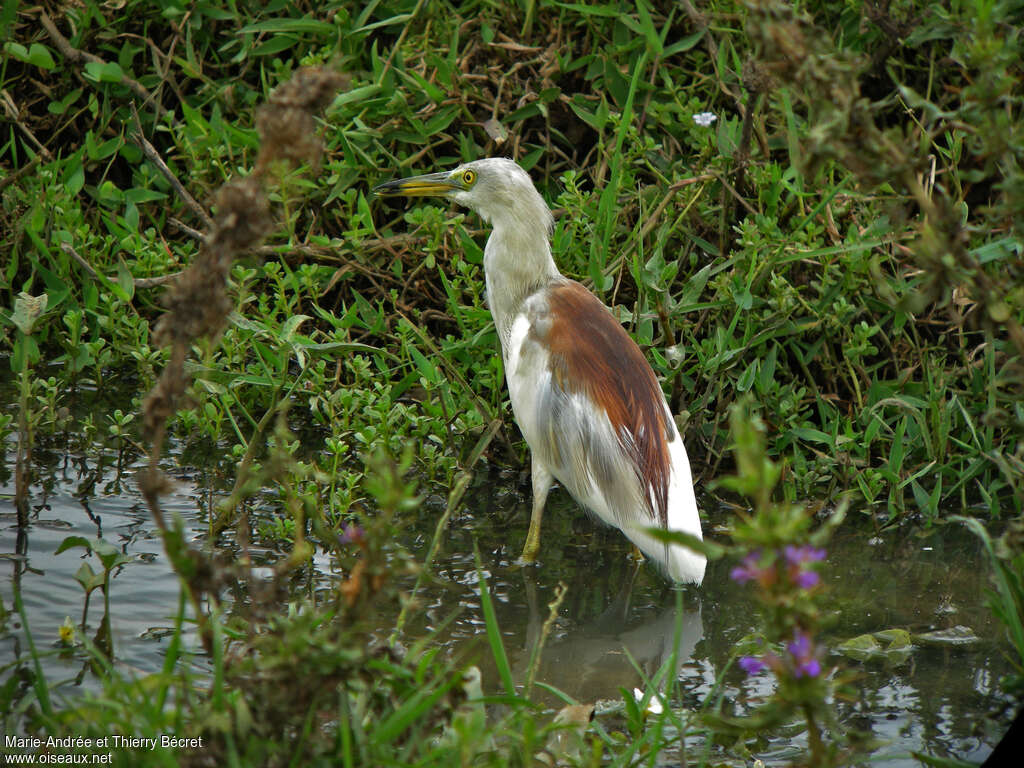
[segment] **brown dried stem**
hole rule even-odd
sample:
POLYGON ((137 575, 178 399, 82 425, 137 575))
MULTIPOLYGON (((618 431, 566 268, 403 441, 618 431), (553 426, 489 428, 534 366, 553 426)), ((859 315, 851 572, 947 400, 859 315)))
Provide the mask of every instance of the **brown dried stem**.
MULTIPOLYGON (((164 540, 165 550, 187 589, 206 649, 213 647, 208 619, 202 612, 203 595, 215 601, 219 578, 211 558, 189 548, 175 531, 169 530, 158 500, 169 484, 158 468, 168 420, 179 409, 191 380, 183 365, 192 346, 198 338, 218 338, 234 305, 227 293, 227 280, 235 257, 257 245, 272 226, 270 206, 262 181, 276 160, 316 162, 321 146, 314 134, 314 111, 324 108, 345 81, 337 72, 319 68, 299 69, 291 80, 280 87, 256 115, 262 142, 258 161, 251 175, 225 184, 216 195, 216 214, 195 260, 172 284, 165 295, 166 312, 157 322, 153 336, 155 344, 171 347, 171 357, 157 383, 145 399, 143 407, 144 433, 151 446, 148 466, 140 478, 140 487, 164 540)), ((147 143, 140 132, 137 139, 145 152, 147 143)), ((156 151, 146 154, 161 167, 156 151)), ((182 186, 179 192, 187 202, 190 198, 182 186)))
POLYGON ((185 204, 203 223, 206 228, 210 229, 213 223, 206 209, 197 202, 163 160, 159 153, 145 137, 137 110, 134 103, 131 103, 131 109, 136 129, 131 137, 143 152, 146 157, 152 162, 168 181, 185 204))
MULTIPOLYGON (((60 248, 71 257, 92 277, 102 283, 114 282, 111 279, 101 274, 81 255, 69 243, 61 243, 60 248)), ((178 278, 183 272, 179 272, 148 278, 132 278, 135 289, 154 287, 168 283, 178 278)))

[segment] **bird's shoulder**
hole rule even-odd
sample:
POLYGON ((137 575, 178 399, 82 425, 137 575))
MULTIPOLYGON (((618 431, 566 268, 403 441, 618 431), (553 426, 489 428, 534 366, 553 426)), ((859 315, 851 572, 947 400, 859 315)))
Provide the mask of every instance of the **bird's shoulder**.
POLYGON ((530 335, 545 347, 550 357, 551 373, 559 385, 567 391, 602 389, 610 396, 643 390, 660 402, 663 396, 654 373, 640 349, 608 308, 580 283, 568 279, 555 282, 533 296, 524 305, 530 335))
POLYGON ((673 430, 668 420, 668 411, 659 382, 641 350, 606 306, 580 283, 562 278, 531 294, 523 303, 514 323, 513 340, 519 351, 518 358, 534 360, 533 370, 542 365, 550 375, 551 384, 567 394, 581 394, 605 412, 615 427, 635 434, 643 432, 671 437, 673 430))
MULTIPOLYGON (((668 444, 678 437, 660 385, 643 353, 608 308, 581 284, 564 278, 532 294, 523 304, 513 331, 521 364, 514 375, 520 382, 539 375, 542 391, 567 397, 540 398, 542 404, 552 404, 552 408, 538 408, 538 422, 558 425, 553 434, 561 436, 566 424, 585 424, 594 414, 602 412, 645 487, 651 488, 651 505, 659 521, 665 521, 671 461, 668 444), (579 411, 574 418, 567 418, 560 408, 579 411)), ((590 440, 598 433, 583 430, 590 440)), ((597 444, 599 451, 608 448, 597 444)))

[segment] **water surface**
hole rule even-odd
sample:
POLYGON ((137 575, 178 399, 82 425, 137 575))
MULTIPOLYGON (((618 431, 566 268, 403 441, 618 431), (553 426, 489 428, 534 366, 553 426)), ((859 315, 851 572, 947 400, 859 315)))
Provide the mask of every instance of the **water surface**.
MULTIPOLYGON (((650 567, 632 562, 626 538, 589 520, 560 489, 550 495, 542 538, 541 567, 523 570, 514 565, 527 530, 529 482, 524 472, 483 468, 476 476, 462 508, 452 517, 435 565, 436 579, 419 594, 422 609, 407 625, 411 638, 433 633, 453 658, 482 667, 486 689, 498 687, 486 646, 473 548, 477 543, 516 680, 523 682, 531 652, 560 581, 568 589, 540 663, 538 679, 581 701, 608 704, 654 675, 671 658, 674 638, 679 637, 674 706, 697 710, 710 694, 720 695, 726 713, 743 714, 772 694, 769 676, 749 678, 733 665, 714 689, 739 640, 756 630, 757 612, 750 588, 729 581, 730 562, 710 563, 703 587, 676 592, 650 567)), ((917 647, 908 662, 898 666, 828 657, 840 674, 852 677, 857 696, 834 702, 842 723, 883 741, 873 759, 886 767, 918 765, 910 751, 974 760, 984 759, 1008 726, 1012 708, 997 683, 1010 670, 1001 627, 983 603, 990 573, 978 541, 959 525, 877 533, 868 519, 853 515, 831 542, 823 571, 830 617, 824 642, 830 647, 861 633, 901 627, 915 633, 961 625, 970 626, 980 641, 964 647, 917 647)), ((179 589, 134 478, 141 458, 100 444, 83 451, 80 440, 41 439, 35 452, 30 525, 19 531, 11 503, 0 515, 0 552, 5 606, 10 610, 15 579, 19 582, 33 638, 45 653, 43 667, 49 682, 63 681, 58 694, 72 702, 82 686, 97 687, 78 656, 57 654, 58 628, 66 618, 80 622, 84 593, 73 577, 84 559, 81 548, 53 554, 65 536, 104 537, 133 558, 111 580, 112 627, 117 664, 139 675, 159 671, 178 607, 179 589)), ((162 499, 165 511, 182 515, 190 538, 198 545, 205 535, 211 502, 226 490, 226 481, 216 462, 186 455, 173 442, 164 468, 176 481, 175 491, 162 499)), ((445 502, 431 495, 409 522, 402 544, 422 560, 445 502)), ((781 764, 799 756, 805 742, 798 728, 747 745, 765 764, 781 764)), ((0 665, 28 657, 20 619, 12 614, 0 631, 0 665)), ((0 471, 0 495, 13 499, 15 442, 9 437, 0 471)), ((315 587, 332 588, 339 580, 328 557, 316 558, 315 587)), ((728 519, 729 511, 705 497, 706 529, 728 519)), ((90 631, 95 631, 102 614, 102 595, 95 592, 89 614, 90 631)), ((716 745, 710 754, 716 761, 743 763, 716 745)), ((393 617, 382 617, 381 636, 391 633, 393 617)), ((280 553, 266 548, 256 556, 272 562, 280 553)), ((554 707, 556 699, 538 688, 536 697, 554 707)), ((705 748, 698 740, 688 745, 691 757, 705 748)), ((195 648, 195 636, 187 629, 186 642, 195 648)))

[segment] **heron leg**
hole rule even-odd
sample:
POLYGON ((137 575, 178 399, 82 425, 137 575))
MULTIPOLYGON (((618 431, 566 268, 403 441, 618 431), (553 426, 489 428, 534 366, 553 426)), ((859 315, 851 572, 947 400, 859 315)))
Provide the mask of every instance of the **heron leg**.
POLYGON ((531 519, 528 534, 520 560, 524 563, 532 563, 536 561, 540 546, 540 532, 543 509, 554 477, 534 456, 531 466, 533 497, 531 519))

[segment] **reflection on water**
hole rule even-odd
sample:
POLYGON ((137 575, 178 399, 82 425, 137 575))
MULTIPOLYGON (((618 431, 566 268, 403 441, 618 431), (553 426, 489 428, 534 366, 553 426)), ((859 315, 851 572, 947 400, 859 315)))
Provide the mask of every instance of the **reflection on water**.
MULTIPOLYGON (((675 652, 676 707, 701 708, 739 640, 756 629, 757 618, 749 589, 728 580, 729 562, 710 563, 703 588, 677 592, 647 566, 638 567, 629 557, 628 543, 618 532, 592 524, 563 492, 553 491, 545 517, 540 567, 524 570, 514 565, 526 533, 528 483, 520 473, 479 475, 464 507, 452 519, 434 569, 437 579, 419 594, 422 611, 407 624, 410 636, 434 634, 454 659, 482 667, 486 690, 498 688, 484 634, 473 548, 479 547, 514 676, 521 684, 559 582, 568 589, 540 658, 537 679, 583 702, 615 698, 654 677, 675 652)), ((823 573, 833 617, 823 640, 831 647, 854 635, 896 627, 918 632, 964 624, 982 640, 971 647, 917 649, 908 663, 897 667, 830 659, 854 679, 855 698, 834 702, 843 723, 887 742, 874 755, 888 766, 916 765, 910 750, 975 760, 986 756, 1012 717, 997 683, 1011 668, 1003 653, 1002 630, 983 604, 989 573, 977 540, 958 525, 922 532, 875 533, 849 524, 833 539, 823 573)), ((38 483, 33 489, 31 525, 19 532, 12 510, 0 513, 0 551, 5 607, 10 607, 14 579, 18 578, 33 635, 44 652, 54 647, 64 617, 80 622, 83 592, 73 575, 82 563, 82 549, 53 554, 65 536, 104 537, 136 559, 114 575, 111 598, 114 645, 119 664, 145 674, 159 669, 180 594, 133 478, 138 462, 101 449, 85 455, 41 442, 34 458, 38 483)), ((178 481, 176 491, 163 499, 167 510, 181 514, 194 540, 202 538, 210 499, 224 487, 213 472, 166 467, 178 481)), ((769 677, 746 678, 733 664, 719 691, 726 713, 742 714, 772 694, 769 677)), ((402 543, 422 558, 444 501, 434 496, 415 513, 402 543)), ((802 735, 790 732, 757 742, 753 752, 768 764, 785 762, 800 753, 802 735)), ((26 653, 16 615, 0 631, 0 665, 26 653)), ((43 661, 49 681, 74 679, 82 663, 50 654, 43 661)), ((0 472, 0 494, 13 496, 13 446, 9 442, 0 472)), ((329 561, 317 558, 321 586, 336 584, 329 561)), ((98 626, 103 600, 95 595, 90 610, 91 630, 98 626)), ((540 688, 534 697, 551 705, 556 700, 540 688)), ((729 513, 710 507, 711 524, 729 513)), ((74 686, 67 685, 62 695, 75 697, 74 686)))
MULTIPOLYGON (((569 630, 545 646, 538 672, 538 678, 580 701, 591 702, 616 695, 620 688, 630 691, 637 687, 644 688, 644 679, 654 680, 660 669, 672 660, 673 640, 678 637, 674 668, 667 673, 678 675, 683 664, 690 662, 697 644, 703 638, 703 627, 699 607, 693 611, 677 611, 673 605, 651 620, 629 622, 626 613, 616 610, 616 623, 607 620, 590 623, 569 630)), ((527 629, 528 642, 523 652, 513 657, 517 662, 513 669, 520 680, 525 676, 534 643, 531 624, 527 629)))
MULTIPOLYGON (((516 681, 524 682, 531 650, 560 580, 569 590, 544 650, 537 678, 584 702, 616 697, 651 678, 671 656, 673 638, 679 636, 675 673, 679 692, 673 706, 702 707, 740 640, 757 629, 757 610, 749 589, 728 579, 731 562, 710 562, 703 587, 682 590, 682 612, 675 611, 677 594, 649 567, 634 568, 627 541, 617 532, 591 523, 563 492, 552 493, 542 538, 541 567, 525 572, 514 565, 525 534, 529 488, 525 478, 508 475, 483 479, 458 520, 453 518, 437 570, 443 584, 430 594, 419 631, 424 634, 460 607, 462 612, 439 636, 457 654, 476 647, 490 688, 498 689, 497 675, 489 671, 472 553, 474 540, 478 543, 516 681), (494 485, 519 491, 495 496, 494 485)), ((910 751, 973 760, 983 759, 1009 726, 1014 706, 999 689, 999 678, 1009 672, 1003 629, 983 603, 990 575, 979 541, 960 525, 941 526, 929 531, 889 531, 879 534, 853 520, 832 538, 822 575, 828 590, 825 644, 831 647, 859 634, 898 627, 916 634, 959 625, 970 626, 981 642, 963 647, 918 647, 907 664, 857 663, 834 654, 828 660, 846 680, 856 696, 834 702, 842 724, 883 742, 872 758, 890 766, 918 766, 910 751)), ((769 675, 749 678, 733 664, 718 691, 726 714, 744 714, 767 699, 774 689, 769 675)), ((807 742, 797 728, 758 743, 755 752, 767 765, 787 763, 801 755, 807 742)), ((729 512, 710 507, 711 522, 729 512)), ((554 706, 556 700, 538 691, 535 696, 554 706)))

